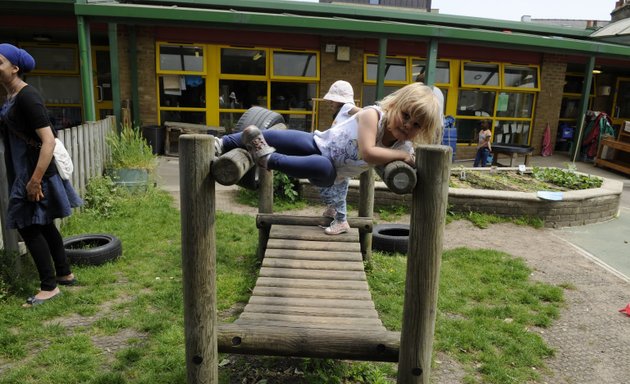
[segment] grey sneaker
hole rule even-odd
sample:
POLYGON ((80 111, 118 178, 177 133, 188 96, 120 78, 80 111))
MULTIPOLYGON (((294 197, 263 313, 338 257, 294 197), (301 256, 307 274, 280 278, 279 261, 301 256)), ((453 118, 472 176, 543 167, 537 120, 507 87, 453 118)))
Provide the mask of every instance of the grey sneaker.
POLYGON ((329 227, 325 228, 324 232, 328 235, 336 235, 341 234, 347 232, 350 228, 350 227, 347 221, 340 222, 336 220, 333 220, 330 225, 329 227))
POLYGON ((250 125, 244 129, 241 138, 242 142, 246 147, 248 151, 257 164, 261 165, 259 160, 265 156, 275 152, 275 148, 268 145, 261 131, 256 126, 250 125))
POLYGON ((336 210, 334 206, 328 205, 322 215, 324 217, 326 217, 334 219, 336 216, 337 211, 336 210))

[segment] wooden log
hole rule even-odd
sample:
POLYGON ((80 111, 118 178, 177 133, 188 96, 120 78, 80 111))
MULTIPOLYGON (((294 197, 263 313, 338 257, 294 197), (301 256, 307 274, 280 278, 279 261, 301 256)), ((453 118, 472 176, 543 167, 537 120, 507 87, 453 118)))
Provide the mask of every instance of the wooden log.
MULTIPOLYGON (((258 214, 256 218, 256 224, 259 228, 264 226, 279 225, 306 226, 329 226, 332 219, 320 216, 299 216, 285 215, 263 214, 258 214)), ((348 222, 351 228, 359 228, 368 231, 372 231, 373 222, 371 217, 348 217, 348 222)))
POLYGON ((265 258, 263 261, 262 267, 280 268, 307 269, 333 271, 364 271, 363 262, 327 261, 299 260, 290 260, 274 258, 265 258))
POLYGON ((222 155, 212 162, 212 173, 214 178, 219 184, 228 186, 236 184, 254 165, 254 163, 246 150, 239 148, 237 148, 222 155))
POLYGON ((214 157, 214 137, 207 135, 181 135, 180 140, 180 165, 182 256, 184 307, 187 378, 188 384, 199 383, 217 384, 219 380, 218 371, 217 326, 216 273, 215 185, 211 170, 211 161, 214 157))
POLYGON ((336 251, 322 252, 310 250, 277 249, 268 248, 265 255, 265 258, 297 259, 306 260, 333 261, 362 261, 361 255, 353 252, 338 252, 336 251))
POLYGON ((219 327, 219 348, 221 353, 249 354, 342 359, 395 362, 398 358, 398 349, 400 337, 399 332, 384 331, 376 333, 352 330, 334 330, 308 329, 267 326, 241 326, 237 324, 224 324, 219 327))
POLYGON ((342 271, 320 270, 299 269, 291 268, 275 268, 268 267, 260 269, 259 276, 282 278, 313 279, 347 280, 366 281, 366 276, 364 271, 342 271))
POLYGON ((273 238, 268 241, 267 247, 268 249, 273 248, 278 249, 313 250, 347 252, 359 252, 361 251, 359 243, 354 242, 336 242, 314 241, 301 241, 297 242, 293 239, 277 239, 273 238))
MULTIPOLYGON (((321 307, 310 307, 288 306, 262 305, 256 304, 247 304, 243 312, 258 313, 278 313, 299 315, 322 316, 323 312, 321 307)), ((352 317, 359 318, 378 318, 378 312, 374 309, 342 308, 331 308, 326 308, 326 316, 352 317)))
POLYGON ((387 164, 382 168, 378 167, 375 168, 377 172, 383 181, 391 191, 397 194, 407 194, 412 193, 417 181, 416 169, 415 169, 403 161, 394 161, 387 164))
POLYGON ((309 279, 271 278, 273 277, 259 277, 256 283, 256 287, 296 288, 316 288, 323 289, 368 290, 369 288, 366 281, 344 280, 309 279))
POLYGON ((447 146, 431 146, 425 145, 416 149, 416 161, 418 172, 418 181, 413 194, 405 292, 398 372, 398 383, 416 383, 429 384, 434 331, 437 306, 439 277, 448 194, 448 185, 450 176, 451 148, 447 146))
POLYGON ((271 229, 270 237, 276 239, 294 240, 313 241, 321 241, 333 243, 346 242, 357 243, 358 233, 356 228, 351 228, 345 233, 332 236, 325 234, 323 229, 315 226, 310 227, 306 226, 273 225, 271 229))
POLYGON ((253 295, 271 297, 285 297, 308 298, 333 299, 369 300, 372 299, 369 290, 348 290, 342 289, 302 288, 279 289, 276 287, 265 287, 257 286, 252 293, 253 295))

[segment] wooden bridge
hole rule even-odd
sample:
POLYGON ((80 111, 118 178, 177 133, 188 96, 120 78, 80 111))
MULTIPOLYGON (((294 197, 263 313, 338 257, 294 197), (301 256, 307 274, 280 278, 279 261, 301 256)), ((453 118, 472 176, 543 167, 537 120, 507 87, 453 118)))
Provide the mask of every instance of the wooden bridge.
MULTIPOLYGON (((373 171, 361 175, 361 201, 358 218, 349 218, 351 232, 329 237, 317 226, 329 223, 322 217, 298 217, 272 214, 272 172, 260 171, 260 200, 257 224, 259 229, 258 252, 262 265, 255 288, 245 309, 233 324, 217 323, 215 276, 216 251, 215 216, 215 182, 237 182, 253 165, 249 157, 235 150, 214 160, 214 137, 207 135, 181 135, 180 177, 182 228, 182 253, 187 372, 189 383, 218 383, 218 352, 249 354, 387 361, 398 361, 398 383, 429 383, 439 270, 448 193, 449 171, 451 148, 443 146, 423 146, 416 150, 418 176, 413 195, 403 319, 401 333, 388 331, 379 318, 371 298, 364 269, 364 261, 370 259, 373 197, 373 171), (219 164, 219 159, 226 158, 232 152, 230 164, 219 164)), ((397 179, 386 175, 385 180, 397 179)))

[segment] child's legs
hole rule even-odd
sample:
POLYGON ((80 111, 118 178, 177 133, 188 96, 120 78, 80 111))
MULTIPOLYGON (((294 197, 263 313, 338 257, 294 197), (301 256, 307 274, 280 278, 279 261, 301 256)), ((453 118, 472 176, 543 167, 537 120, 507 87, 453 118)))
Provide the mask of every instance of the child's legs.
POLYGON ((31 255, 38 272, 40 280, 40 288, 44 291, 53 291, 56 287, 56 277, 54 268, 52 263, 51 256, 48 244, 42 232, 42 226, 38 225, 32 225, 24 228, 18 229, 18 231, 25 243, 28 250, 31 255))
POLYGON ((479 148, 476 153, 474 161, 474 163, 473 167, 479 167, 481 162, 482 150, 484 148, 479 148))
POLYGON ((314 185, 320 187, 326 187, 332 185, 336 178, 336 171, 331 161, 327 158, 321 155, 297 156, 290 156, 274 152, 269 157, 267 164, 267 169, 281 171, 290 176, 296 178, 306 178, 314 185))
POLYGON ((349 182, 349 179, 345 178, 342 182, 334 184, 329 187, 320 189, 320 195, 324 203, 335 208, 336 212, 335 219, 339 221, 347 221, 347 210, 346 201, 349 182))
MULTIPOLYGON (((265 141, 271 146, 275 148, 278 153, 289 155, 317 155, 321 154, 313 138, 312 134, 307 132, 287 129, 288 130, 266 130, 262 131, 265 141)), ((226 135, 221 138, 223 146, 223 152, 227 152, 236 148, 245 148, 241 141, 242 133, 237 133, 226 135)))

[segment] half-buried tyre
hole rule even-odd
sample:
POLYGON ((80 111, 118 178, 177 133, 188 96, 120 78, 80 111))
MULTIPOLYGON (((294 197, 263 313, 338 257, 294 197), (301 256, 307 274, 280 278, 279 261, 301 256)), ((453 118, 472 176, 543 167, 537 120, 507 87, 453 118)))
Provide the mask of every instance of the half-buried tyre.
MULTIPOLYGON (((283 116, 277 113, 262 107, 251 107, 243 114, 236 124, 234 130, 236 132, 240 132, 248 126, 253 125, 257 127, 262 131, 271 128, 280 124, 284 125, 285 122, 283 116)), ((257 190, 259 185, 259 170, 257 166, 254 166, 245 174, 237 184, 237 185, 250 190, 257 190)))
POLYGON ((409 235, 409 225, 403 224, 380 224, 374 226, 372 234, 372 248, 375 250, 391 253, 401 253, 406 255, 408 251, 409 235))
POLYGON ((83 234, 69 237, 63 239, 66 254, 71 264, 76 265, 101 265, 107 262, 115 260, 122 255, 122 245, 120 239, 115 236, 108 234, 83 234))

